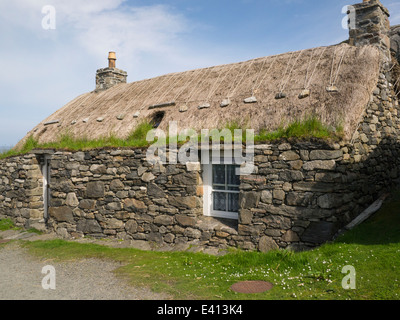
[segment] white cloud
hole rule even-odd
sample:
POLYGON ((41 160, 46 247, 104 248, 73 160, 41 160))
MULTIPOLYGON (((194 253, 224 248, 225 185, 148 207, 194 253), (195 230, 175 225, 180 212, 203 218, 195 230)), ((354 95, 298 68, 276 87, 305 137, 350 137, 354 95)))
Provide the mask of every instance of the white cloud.
POLYGON ((133 7, 124 0, 14 0, 0 2, 0 40, 3 49, 2 56, 2 73, 8 76, 0 78, 0 114, 0 128, 14 128, 11 136, 0 129, 0 145, 14 144, 36 125, 39 120, 51 114, 79 94, 94 89, 95 70, 107 66, 107 55, 109 51, 117 51, 117 67, 128 71, 128 81, 137 80, 169 72, 184 70, 188 68, 211 65, 215 63, 202 52, 195 52, 188 43, 182 40, 191 30, 189 21, 170 7, 165 5, 133 7), (56 10, 56 30, 43 30, 42 25, 43 14, 41 9, 46 5, 52 5, 56 10))

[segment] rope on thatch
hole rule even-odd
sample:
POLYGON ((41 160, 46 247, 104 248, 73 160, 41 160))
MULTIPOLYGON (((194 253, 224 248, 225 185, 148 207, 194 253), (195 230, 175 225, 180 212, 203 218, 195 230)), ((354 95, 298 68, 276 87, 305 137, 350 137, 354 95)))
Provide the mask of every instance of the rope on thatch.
POLYGON ((210 102, 209 101, 212 95, 216 94, 215 93, 219 88, 220 84, 224 82, 224 81, 230 73, 234 66, 234 64, 231 65, 231 66, 225 74, 225 75, 221 80, 220 77, 222 73, 223 72, 220 72, 217 79, 214 84, 214 85, 210 91, 207 97, 206 102, 210 102))
MULTIPOLYGON (((127 110, 129 109, 133 101, 137 101, 139 97, 142 97, 147 91, 152 83, 151 79, 147 79, 149 80, 143 81, 142 86, 138 87, 142 90, 131 99, 130 99, 127 105, 128 105, 127 110)), ((140 111, 138 111, 136 112, 137 118, 140 114, 140 111)))
POLYGON ((303 89, 306 89, 307 88, 308 78, 309 73, 311 65, 313 60, 315 48, 313 48, 311 54, 307 69, 305 77, 304 85, 303 89))
POLYGON ((338 47, 336 47, 334 53, 332 60, 332 64, 330 77, 330 81, 327 91, 332 92, 336 92, 338 91, 336 86, 335 85, 337 81, 340 70, 344 57, 346 53, 346 47, 343 47, 342 52, 343 50, 342 55, 339 61, 335 76, 333 75, 334 73, 334 66, 335 62, 336 54, 338 47))
POLYGON ((265 58, 258 73, 256 80, 254 82, 253 86, 251 90, 253 97, 255 93, 255 88, 260 77, 262 73, 262 71, 264 68, 265 64, 268 59, 265 58))
MULTIPOLYGON (((178 79, 182 79, 184 77, 180 74, 182 73, 175 73, 177 74, 173 75, 173 79, 172 83, 164 92, 160 97, 156 103, 154 104, 157 105, 163 102, 164 97, 165 97, 176 84, 178 79), (181 75, 181 77, 178 76, 181 75)), ((170 101, 173 102, 175 101, 170 101)))
POLYGON ((261 86, 264 81, 269 74, 269 73, 277 59, 277 57, 275 57, 275 58, 271 63, 268 69, 264 75, 264 76, 257 87, 256 86, 253 90, 253 92, 259 91, 258 90, 261 86))
POLYGON ((304 50, 301 50, 299 53, 288 74, 287 73, 289 69, 290 63, 292 60, 294 53, 293 51, 292 54, 291 54, 289 62, 286 69, 285 74, 287 74, 287 78, 286 75, 285 75, 282 80, 280 90, 278 94, 276 96, 278 99, 286 97, 286 94, 284 94, 284 90, 286 87, 292 73, 296 65, 298 60, 302 54, 303 54, 304 50), (286 81, 285 79, 286 77, 286 81))
POLYGON ((208 74, 211 73, 212 67, 204 69, 204 76, 200 78, 200 80, 193 89, 190 93, 185 101, 186 104, 191 101, 192 98, 197 91, 200 86, 201 83, 206 79, 208 74))
POLYGON ((322 57, 327 47, 324 47, 319 57, 309 78, 308 77, 309 69, 311 66, 312 59, 314 56, 314 50, 313 48, 312 54, 310 60, 309 66, 307 70, 303 91, 300 93, 299 98, 302 99, 308 97, 310 94, 311 93, 309 88, 312 80, 317 69, 320 63, 322 57))
POLYGON ((240 80, 236 85, 236 86, 233 91, 229 94, 228 94, 227 98, 229 98, 233 97, 237 90, 239 86, 242 82, 245 77, 253 64, 254 64, 254 60, 252 60, 245 72, 242 74, 242 78, 240 80))
MULTIPOLYGON (((157 89, 154 94, 155 96, 164 88, 165 84, 169 84, 168 83, 167 79, 168 81, 170 78, 170 76, 164 76, 164 78, 161 83, 162 84, 158 87, 158 91, 157 89)), ((151 100, 154 91, 150 93, 146 99, 139 110, 140 111, 142 111, 147 105, 150 98, 151 100)))
POLYGON ((202 69, 198 69, 198 70, 193 71, 193 76, 190 81, 187 82, 185 86, 183 86, 181 90, 175 95, 174 100, 176 101, 180 96, 194 81, 196 77, 195 76, 202 71, 202 69))

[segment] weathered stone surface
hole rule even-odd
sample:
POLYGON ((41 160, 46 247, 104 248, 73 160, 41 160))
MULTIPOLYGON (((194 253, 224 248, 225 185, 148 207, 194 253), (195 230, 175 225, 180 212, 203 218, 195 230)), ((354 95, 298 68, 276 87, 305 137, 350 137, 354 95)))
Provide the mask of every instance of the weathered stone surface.
POLYGON ((317 202, 320 207, 324 209, 330 209, 338 207, 342 204, 343 195, 330 193, 319 197, 317 202))
POLYGON ((197 207, 198 205, 198 201, 197 197, 193 196, 182 197, 180 196, 178 197, 170 197, 168 200, 169 204, 176 207, 186 209, 193 209, 197 207))
POLYGON ((282 190, 274 190, 273 193, 273 198, 279 200, 283 201, 285 198, 286 193, 282 190))
POLYGON ((72 210, 70 207, 50 207, 49 210, 49 215, 58 222, 63 222, 74 223, 73 211, 72 210))
POLYGON ((251 224, 252 222, 253 216, 253 212, 252 214, 251 210, 242 209, 241 211, 240 209, 239 219, 239 223, 244 224, 251 224))
POLYGON ((72 207, 77 207, 79 204, 79 202, 77 198, 75 193, 68 193, 66 199, 66 205, 72 207))
POLYGON ((117 229, 124 228, 124 224, 123 221, 120 220, 115 218, 113 218, 106 222, 106 228, 111 229, 117 229))
POLYGON ((268 190, 264 190, 261 192, 261 196, 260 198, 261 202, 265 203, 270 204, 272 203, 273 197, 272 192, 268 190))
POLYGON ((201 235, 202 234, 200 230, 192 228, 186 228, 184 232, 184 235, 187 237, 196 239, 200 239, 201 235))
POLYGON ((113 180, 110 185, 110 190, 115 191, 113 192, 119 191, 124 189, 124 185, 122 181, 117 179, 115 180, 113 180))
POLYGON ((279 249, 279 248, 275 241, 270 237, 266 236, 262 236, 259 241, 258 246, 259 251, 263 252, 267 252, 279 249))
POLYGON ((166 196, 165 192, 158 186, 157 185, 153 183, 149 183, 148 187, 147 188, 147 192, 148 196, 152 197, 153 198, 165 198, 166 196))
POLYGON ((174 218, 168 215, 160 215, 155 217, 154 222, 157 225, 172 225, 174 222, 174 218))
POLYGON ((314 198, 313 193, 307 192, 291 192, 287 194, 286 199, 286 204, 290 206, 307 206, 312 204, 313 196, 314 198))
POLYGON ((86 196, 89 198, 100 198, 104 197, 105 193, 105 190, 104 183, 100 181, 94 181, 96 182, 91 182, 87 183, 86 190, 86 196))
POLYGON ((335 184, 331 183, 315 182, 297 182, 293 184, 293 189, 296 191, 301 191, 320 192, 331 192, 335 191, 336 188, 335 184))
POLYGON ((333 160, 316 160, 312 161, 306 162, 303 164, 303 169, 308 171, 317 170, 334 170, 336 167, 336 162, 333 160))
POLYGON ((102 233, 102 229, 97 221, 95 220, 82 219, 77 222, 77 226, 76 228, 78 232, 81 232, 85 234, 91 234, 102 233))
POLYGON ((125 223, 125 230, 129 233, 133 234, 137 232, 138 228, 138 223, 134 220, 130 220, 125 223))
POLYGON ((95 200, 84 199, 79 202, 79 208, 83 209, 87 209, 89 210, 94 209, 96 204, 96 200, 95 200))
POLYGON ((240 200, 239 198, 240 207, 244 209, 253 208, 257 207, 260 200, 261 196, 259 192, 242 192, 244 193, 240 193, 240 200))
POLYGON ((282 236, 282 240, 286 242, 296 242, 300 241, 300 239, 297 234, 297 233, 291 230, 289 230, 282 236))
POLYGON ((341 158, 343 155, 343 151, 341 150, 315 150, 311 151, 309 156, 310 158, 310 160, 329 160, 341 158))
POLYGON ((320 244, 331 239, 335 232, 334 225, 333 223, 324 221, 319 221, 321 222, 311 222, 310 226, 308 227, 302 235, 301 238, 302 241, 313 243, 318 243, 320 244))
POLYGON ((196 219, 192 217, 190 217, 186 215, 176 215, 175 217, 177 221, 181 226, 188 227, 194 227, 196 224, 196 219))
POLYGON ((149 182, 155 179, 156 177, 150 172, 145 172, 142 176, 142 178, 141 176, 142 181, 147 182, 149 182))
POLYGON ((122 202, 124 203, 124 208, 130 211, 137 211, 142 212, 146 211, 147 207, 143 201, 138 200, 129 198, 130 199, 126 199, 122 202))
POLYGON ((280 161, 281 160, 288 161, 292 161, 300 159, 299 153, 298 155, 295 151, 284 151, 286 152, 282 152, 279 156, 280 161))
POLYGON ((269 215, 262 219, 262 220, 266 225, 267 228, 286 229, 284 230, 291 228, 291 221, 289 218, 279 215, 274 215, 276 214, 272 215, 269 215))
POLYGON ((111 202, 106 205, 106 209, 109 210, 113 211, 117 211, 122 209, 122 204, 119 202, 111 202))
POLYGON ((182 186, 197 185, 199 180, 199 176, 198 172, 197 172, 193 171, 195 172, 191 172, 175 175, 172 178, 172 180, 174 184, 182 186))
POLYGON ((105 174, 107 169, 105 165, 101 165, 95 164, 90 167, 90 171, 96 174, 105 174))

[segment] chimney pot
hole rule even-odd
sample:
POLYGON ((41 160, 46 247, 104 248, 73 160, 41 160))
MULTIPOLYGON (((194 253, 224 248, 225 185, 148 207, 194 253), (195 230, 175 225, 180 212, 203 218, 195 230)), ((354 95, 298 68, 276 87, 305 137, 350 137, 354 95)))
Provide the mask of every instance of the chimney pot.
POLYGON ((108 61, 109 59, 109 68, 116 68, 116 53, 114 52, 109 52, 108 61))
POLYGON ((95 91, 97 92, 108 89, 119 83, 127 83, 127 73, 124 71, 116 68, 116 52, 109 52, 108 59, 109 63, 108 68, 99 69, 96 73, 96 87, 95 91))

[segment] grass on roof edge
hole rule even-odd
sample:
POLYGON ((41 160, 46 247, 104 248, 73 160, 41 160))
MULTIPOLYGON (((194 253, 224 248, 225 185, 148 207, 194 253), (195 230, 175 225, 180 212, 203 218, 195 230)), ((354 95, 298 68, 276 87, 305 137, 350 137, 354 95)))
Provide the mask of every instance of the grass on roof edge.
MULTIPOLYGON (((49 149, 75 151, 86 150, 92 150, 102 148, 143 148, 148 147, 153 143, 146 140, 147 133, 153 128, 152 124, 145 122, 141 122, 129 135, 126 139, 118 138, 113 134, 98 139, 78 138, 67 132, 60 135, 58 141, 40 144, 33 136, 29 136, 23 146, 18 150, 12 149, 6 152, 0 154, 0 159, 3 159, 30 153, 33 149, 49 149)), ((311 117, 302 121, 295 121, 284 127, 282 126, 274 131, 260 130, 260 133, 254 135, 254 142, 259 143, 274 142, 282 140, 306 140, 315 139, 327 141, 327 140, 340 141, 343 137, 343 127, 339 126, 334 128, 324 125, 320 120, 315 117, 311 117)), ((230 122, 225 125, 225 128, 231 131, 232 135, 236 129, 243 129, 242 141, 245 145, 247 137, 246 134, 246 128, 242 128, 237 122, 230 122)), ((167 136, 167 143, 172 138, 167 136)))

